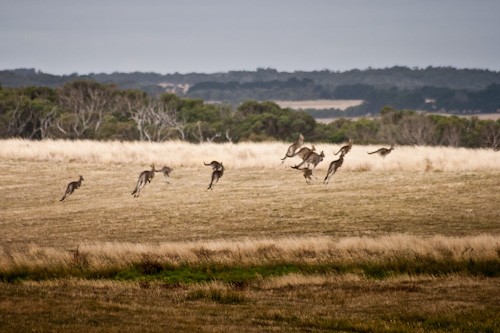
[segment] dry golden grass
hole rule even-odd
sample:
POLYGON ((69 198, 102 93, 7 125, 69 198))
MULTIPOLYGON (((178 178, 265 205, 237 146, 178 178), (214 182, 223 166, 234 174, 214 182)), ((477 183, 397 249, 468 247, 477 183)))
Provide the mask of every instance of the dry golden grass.
MULTIPOLYGON (((320 184, 327 167, 340 145, 315 145, 327 155, 315 172, 319 179, 307 186, 301 173, 289 167, 299 160, 288 160, 280 164, 289 143, 218 145, 213 144, 92 142, 3 140, 0 144, 0 272, 62 272, 58 276, 74 276, 75 264, 82 264, 82 270, 120 269, 148 260, 175 267, 197 265, 247 266, 281 264, 303 264, 327 267, 364 263, 390 266, 395 261, 422 263, 447 262, 467 265, 490 264, 494 274, 498 274, 500 221, 500 155, 494 151, 427 147, 398 147, 386 158, 365 154, 376 147, 355 146, 327 187, 320 184), (159 172, 136 200, 130 195, 140 171, 148 169, 151 163, 174 167, 169 185, 159 172), (202 164, 214 159, 223 161, 227 170, 213 191, 206 191, 212 170, 202 164), (68 182, 75 180, 81 173, 86 180, 63 204, 59 201, 68 182)), ((305 331, 333 330, 384 331, 433 331, 496 330, 499 326, 492 319, 498 310, 500 279, 466 275, 406 276, 374 280, 355 270, 346 275, 330 272, 311 274, 295 273, 257 279, 243 287, 221 283, 172 285, 158 281, 121 282, 67 278, 38 282, 0 283, 0 331, 23 331, 40 329, 52 331, 194 331, 305 331)))
MULTIPOLYGON (((166 142, 162 143, 73 141, 58 140, 32 141, 12 139, 0 141, 0 161, 46 162, 61 163, 72 165, 76 163, 103 167, 107 165, 130 166, 138 168, 148 168, 151 163, 158 165, 166 164, 175 168, 194 168, 199 169, 203 167, 203 161, 219 160, 224 162, 228 169, 283 169, 280 159, 284 156, 290 143, 277 142, 273 143, 205 144, 192 144, 184 142, 166 142)), ((472 149, 447 147, 405 146, 396 146, 394 151, 385 158, 375 155, 368 155, 367 152, 376 150, 382 146, 360 146, 355 143, 351 151, 346 158, 342 169, 348 171, 463 171, 500 170, 500 154, 490 149, 472 149)), ((329 162, 339 157, 332 155, 343 145, 315 144, 317 152, 324 151, 326 157, 324 161, 318 165, 317 170, 327 170, 329 162)), ((285 165, 293 165, 301 161, 297 157, 285 160, 285 165)), ((311 146, 309 142, 304 146, 311 146)))

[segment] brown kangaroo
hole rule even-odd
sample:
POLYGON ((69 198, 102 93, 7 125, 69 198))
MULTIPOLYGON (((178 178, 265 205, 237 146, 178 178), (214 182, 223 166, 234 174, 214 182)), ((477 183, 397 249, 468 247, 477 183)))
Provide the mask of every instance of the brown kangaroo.
POLYGON ((215 170, 215 168, 213 172, 212 171, 211 182, 208 187, 207 190, 213 190, 214 180, 216 184, 223 175, 225 169, 221 161, 220 165, 220 169, 215 170))
POLYGON ((220 170, 222 167, 222 163, 219 162, 214 160, 215 161, 213 161, 209 163, 208 164, 204 162, 204 165, 209 166, 211 166, 214 171, 216 170, 220 170))
POLYGON ((322 161, 325 155, 324 156, 323 150, 320 154, 314 153, 316 152, 311 151, 300 164, 297 165, 292 167, 292 168, 297 169, 306 164, 308 168, 312 163, 313 169, 318 165, 316 164, 320 163, 322 161))
POLYGON ((294 154, 297 150, 299 148, 303 145, 304 141, 304 138, 302 134, 300 134, 298 140, 291 145, 289 147, 287 151, 285 156, 281 159, 283 164, 284 162, 284 161, 287 157, 291 157, 295 156, 294 154))
POLYGON ((351 150, 353 143, 351 139, 349 139, 348 144, 340 148, 340 150, 336 153, 333 154, 336 155, 337 155, 342 152, 344 155, 346 154, 351 150))
POLYGON ((68 184, 64 195, 60 201, 64 201, 67 196, 71 195, 74 191, 76 189, 80 188, 81 184, 81 183, 84 179, 83 176, 80 175, 78 181, 75 181, 71 182, 68 184))
POLYGON ((307 184, 311 184, 312 179, 310 178, 313 177, 314 179, 318 179, 314 176, 313 171, 313 170, 308 168, 304 168, 298 169, 297 167, 297 170, 299 170, 303 171, 303 175, 305 179, 307 184))
POLYGON ((131 194, 135 197, 139 197, 141 189, 149 182, 149 184, 154 177, 155 171, 155 169, 154 164, 153 164, 150 171, 148 170, 141 172, 140 174, 134 190, 131 194))
POLYGON ((345 154, 342 152, 339 158, 339 159, 332 161, 329 166, 326 176, 325 176, 323 184, 325 185, 328 184, 329 180, 337 170, 337 169, 341 167, 343 163, 345 154))
POLYGON ((170 184, 168 180, 169 177, 171 172, 173 172, 173 169, 167 166, 164 166, 163 168, 159 170, 155 170, 155 172, 162 172, 162 173, 167 180, 166 181, 167 184, 170 184))
POLYGON ((368 154, 374 154, 376 153, 383 157, 384 157, 391 153, 392 150, 394 150, 394 145, 390 145, 392 146, 389 148, 381 148, 377 150, 372 152, 368 152, 368 154))

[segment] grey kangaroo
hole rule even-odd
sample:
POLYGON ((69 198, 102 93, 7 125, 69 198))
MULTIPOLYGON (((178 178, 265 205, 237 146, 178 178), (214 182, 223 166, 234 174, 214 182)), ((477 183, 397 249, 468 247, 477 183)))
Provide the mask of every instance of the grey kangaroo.
POLYGON ((336 160, 331 162, 328 169, 327 173, 323 182, 324 185, 328 184, 329 181, 331 177, 337 170, 337 169, 341 167, 343 163, 345 154, 342 152, 339 158, 339 159, 336 160))
POLYGON ((168 180, 169 177, 171 172, 173 172, 173 169, 167 166, 164 166, 163 168, 159 170, 155 170, 155 172, 161 172, 167 180, 166 181, 167 184, 170 184, 168 180))
POLYGON ((208 164, 204 162, 204 165, 209 166, 211 166, 214 171, 219 170, 222 168, 223 168, 222 163, 219 162, 214 160, 215 161, 213 161, 209 163, 208 164))
POLYGON ((333 154, 336 155, 337 155, 342 152, 344 155, 346 154, 351 150, 353 143, 351 139, 349 139, 348 144, 340 148, 340 150, 336 153, 333 154))
POLYGON ((64 195, 60 201, 64 201, 67 196, 71 195, 74 191, 76 189, 80 188, 81 184, 81 182, 85 179, 80 175, 78 181, 75 181, 71 182, 68 184, 64 195))
POLYGON ((155 168, 153 164, 150 171, 148 170, 141 172, 140 174, 134 190, 131 194, 135 197, 139 197, 141 189, 149 182, 149 184, 154 177, 155 172, 155 168))
POLYGON ((297 170, 303 171, 303 175, 305 179, 307 184, 311 184, 312 179, 310 178, 313 177, 314 179, 318 179, 314 176, 313 171, 314 170, 307 168, 298 168, 297 170))
POLYGON ((320 163, 322 161, 325 155, 324 155, 323 151, 319 154, 318 154, 314 152, 310 152, 301 163, 297 165, 292 167, 292 168, 297 169, 306 164, 308 168, 312 163, 313 169, 318 165, 316 164, 320 163))
POLYGON ((368 152, 368 154, 374 154, 376 153, 383 157, 384 157, 389 154, 390 154, 393 149, 394 151, 394 145, 390 145, 392 146, 389 148, 381 148, 377 150, 372 152, 368 152))
POLYGON ((216 184, 223 175, 225 169, 222 163, 220 163, 220 169, 215 170, 212 172, 211 181, 207 189, 208 190, 213 190, 214 180, 216 184))
POLYGON ((289 147, 285 155, 281 160, 283 161, 282 163, 284 163, 284 161, 286 158, 295 156, 294 154, 297 150, 299 148, 303 145, 304 141, 304 138, 302 134, 300 134, 298 140, 291 145, 289 147))

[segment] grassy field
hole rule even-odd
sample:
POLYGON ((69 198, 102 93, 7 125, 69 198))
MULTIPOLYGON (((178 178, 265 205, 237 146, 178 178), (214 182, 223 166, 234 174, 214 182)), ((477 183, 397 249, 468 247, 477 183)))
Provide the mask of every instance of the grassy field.
POLYGON ((281 160, 289 144, 283 143, 223 145, 193 145, 176 142, 158 144, 4 140, 0 142, 0 229, 0 331, 223 331, 320 331, 325 330, 381 332, 392 331, 475 331, 494 332, 500 329, 496 316, 500 310, 500 156, 499 152, 435 147, 399 147, 385 158, 365 153, 379 147, 355 146, 326 187, 321 182, 340 145, 315 145, 327 155, 315 172, 318 179, 308 186, 300 172, 290 168, 298 159, 281 160), (149 164, 173 166, 169 185, 160 173, 143 190, 139 198, 133 198, 132 191, 140 171, 149 169, 149 164), (212 191, 207 191, 211 170, 202 164, 215 159, 223 162, 227 171, 212 191), (82 174, 86 180, 65 202, 59 202, 67 183, 75 180, 82 174))

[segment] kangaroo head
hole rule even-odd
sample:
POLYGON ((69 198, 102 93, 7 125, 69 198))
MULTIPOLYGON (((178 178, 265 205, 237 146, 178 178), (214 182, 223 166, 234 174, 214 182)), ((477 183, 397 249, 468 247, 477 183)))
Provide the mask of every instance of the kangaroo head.
POLYGON ((323 158, 324 157, 325 157, 324 153, 322 150, 321 153, 318 155, 323 158))
POLYGON ((312 145, 311 150, 312 151, 316 151, 316 149, 314 145, 312 145))
POLYGON ((84 181, 84 179, 82 175, 79 175, 79 181, 84 181))

